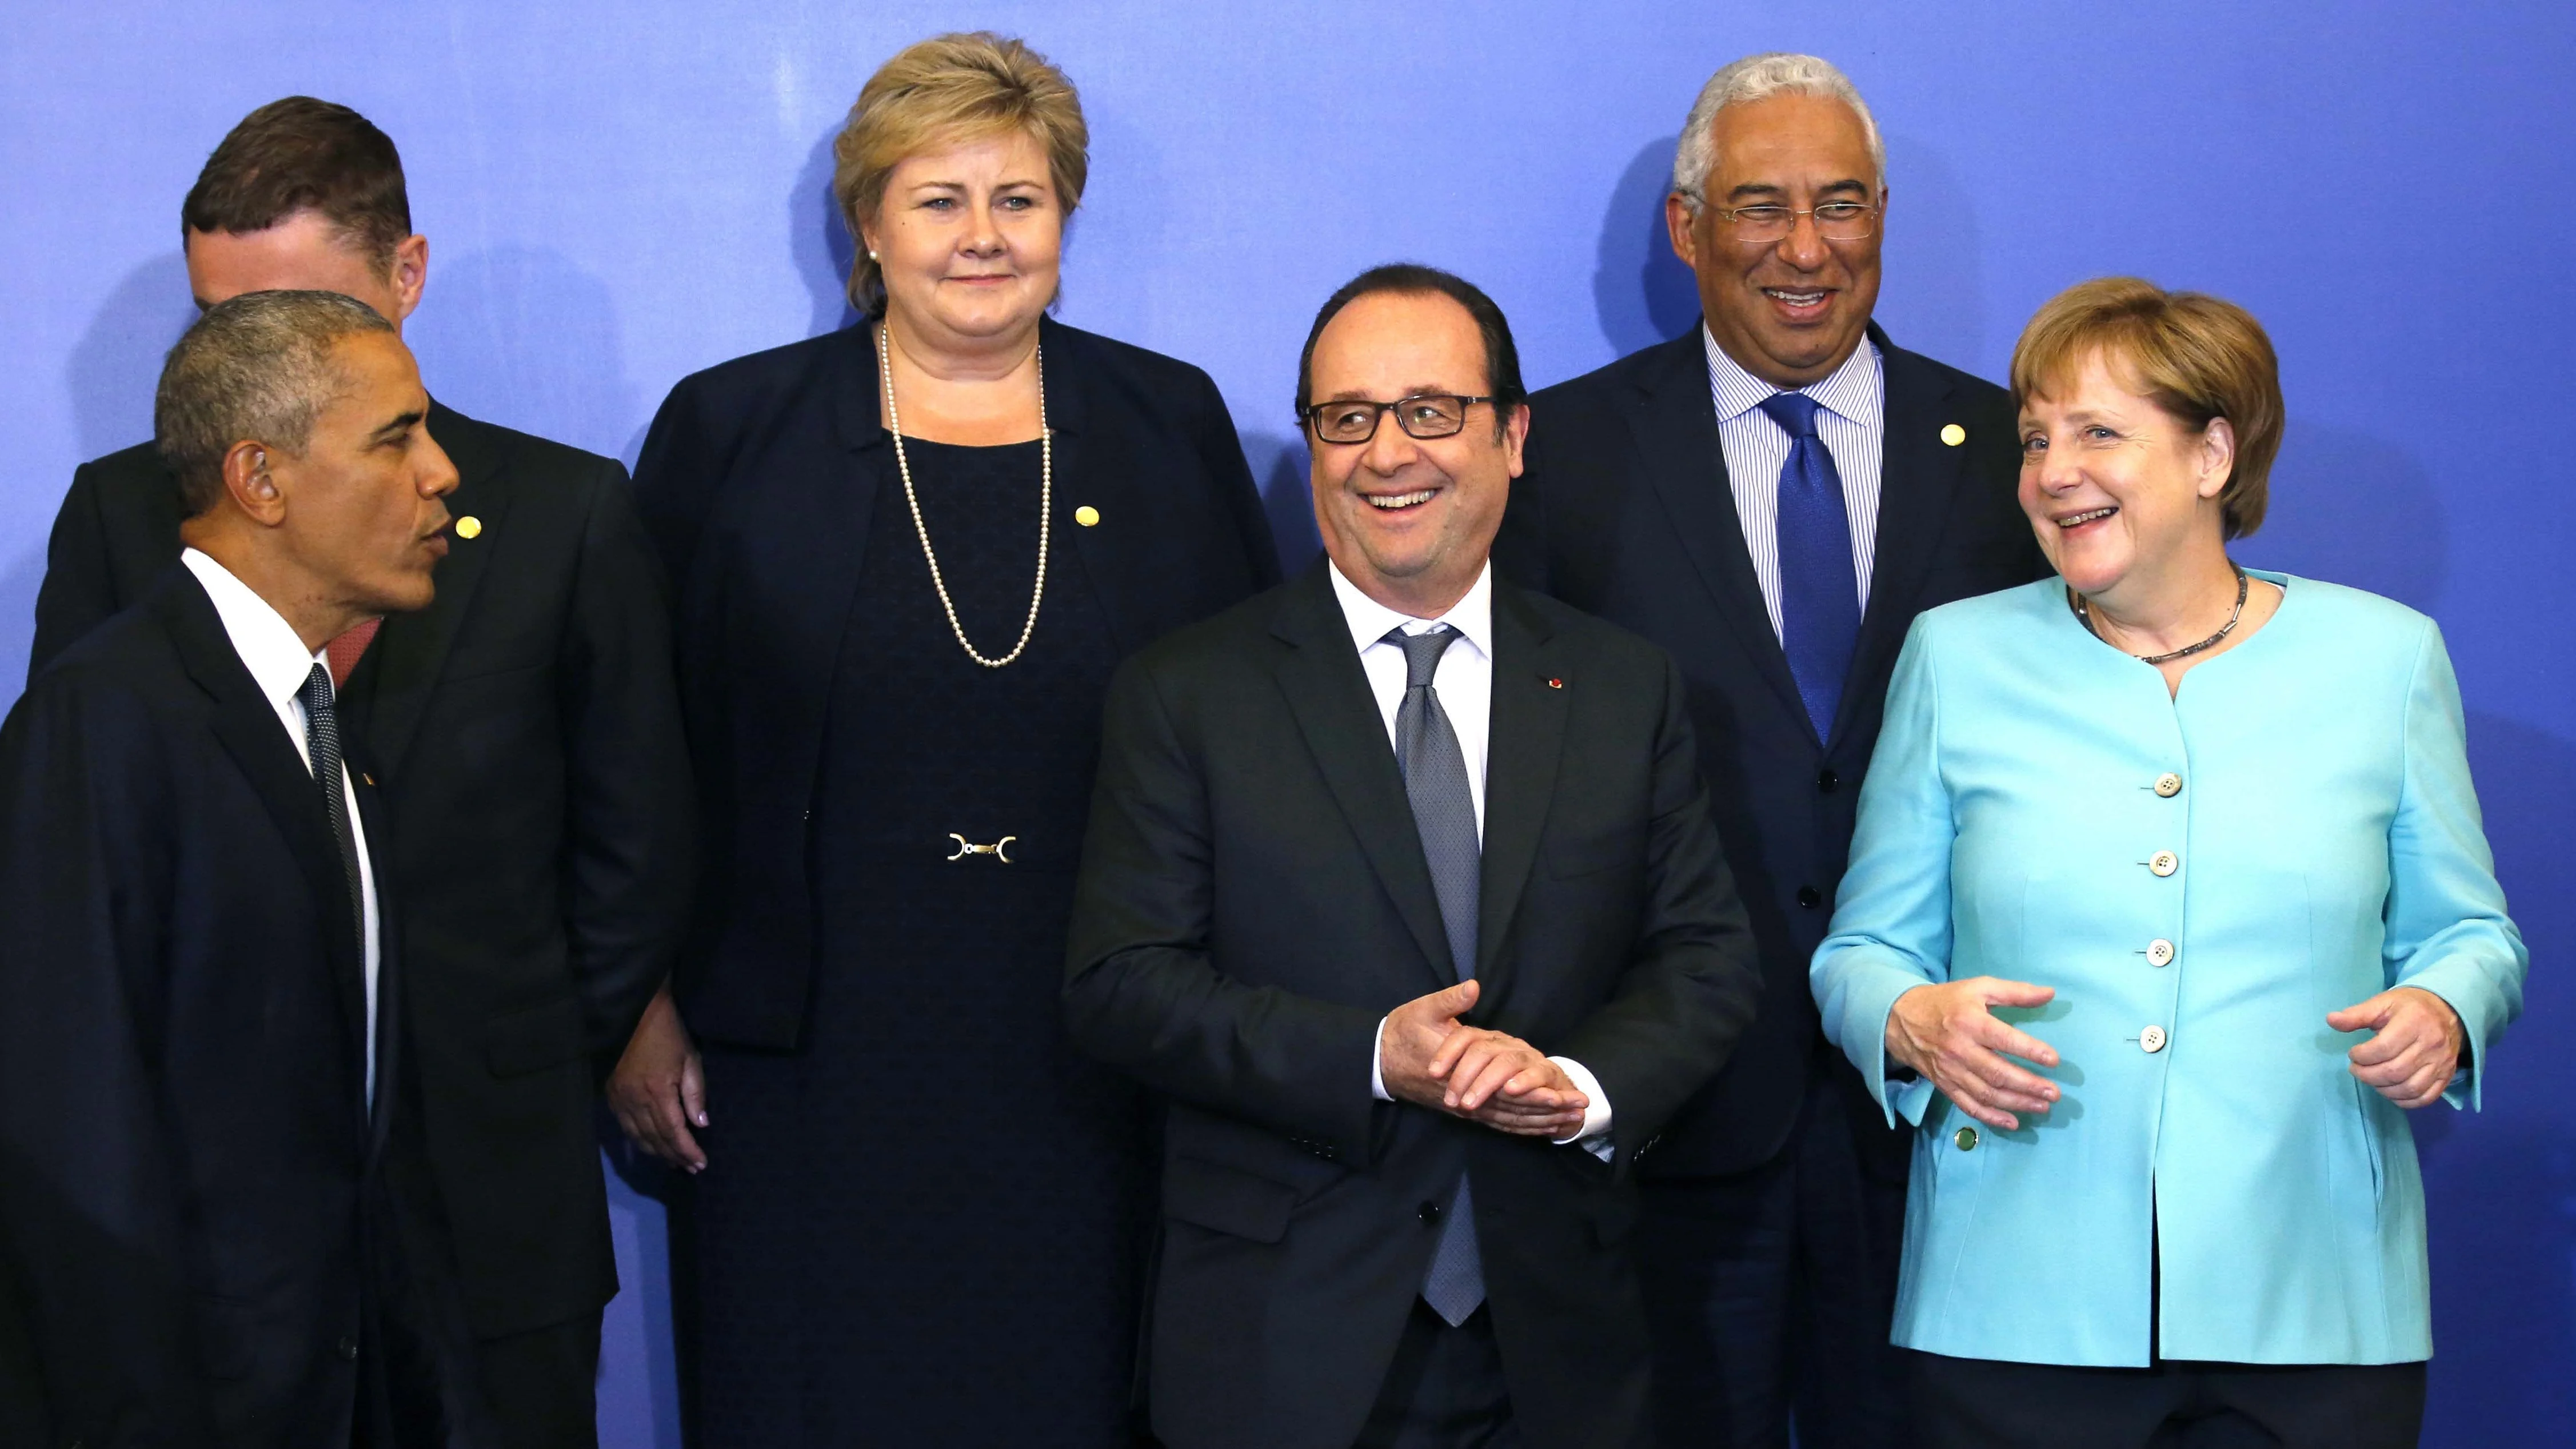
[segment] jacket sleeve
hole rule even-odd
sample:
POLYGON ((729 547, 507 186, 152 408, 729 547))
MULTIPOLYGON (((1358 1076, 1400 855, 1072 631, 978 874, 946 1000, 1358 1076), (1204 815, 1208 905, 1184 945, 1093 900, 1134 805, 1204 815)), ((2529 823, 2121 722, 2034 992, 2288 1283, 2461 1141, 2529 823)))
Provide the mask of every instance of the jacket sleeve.
POLYGON ((596 1067, 602 1074, 612 1068, 645 1004, 669 970, 688 917, 695 862, 695 795, 673 673, 670 618, 659 560, 636 512, 622 467, 604 461, 593 487, 568 622, 561 714, 570 776, 567 858, 569 940, 596 1067))
POLYGON ((1762 987, 1750 925, 1712 822, 1678 666, 1665 658, 1661 719, 1655 733, 1645 898, 1634 959, 1611 997, 1555 1050, 1580 1063, 1598 1079, 1612 1110, 1613 1166, 1623 1166, 1723 1066, 1757 1009, 1762 987))
POLYGON ((1379 1014, 1229 978, 1212 957, 1215 856, 1207 789, 1199 762, 1179 735, 1143 659, 1130 659, 1115 675, 1108 694, 1101 761, 1075 899, 1063 1000, 1069 1034, 1087 1052, 1175 1098, 1288 1133, 1331 1142, 1346 1164, 1371 1160, 1374 1104, 1369 1088, 1379 1014))
POLYGON ((1274 586, 1281 581, 1280 563, 1264 503, 1241 446, 1241 440, 1222 394, 1203 372, 1198 375, 1202 394, 1196 445, 1209 478, 1222 493, 1251 573, 1254 594, 1274 586))
POLYGON ((1810 984, 1826 1034, 1845 1052, 1894 1126, 1899 1115, 1919 1126, 1934 1092, 1927 1079, 1889 1081, 1885 1043, 1886 1024, 1897 997, 1917 986, 1948 981, 1953 937, 1950 865, 1956 826, 1940 769, 1937 678, 1926 629, 1917 621, 1896 663, 1878 743, 1860 797, 1854 844, 1829 933, 1811 960, 1810 984))
POLYGON ((0 1227, 0 1263, 14 1282, 56 1437, 100 1445, 199 1445, 216 1439, 183 1268, 182 1207, 154 1063, 166 995, 160 975, 169 890, 166 844, 148 837, 171 808, 166 762, 141 723, 142 708, 58 678, 25 697, 0 730, 0 953, 0 1227))
POLYGON ((80 466, 61 504, 49 538, 46 569, 35 604, 35 629, 28 662, 29 683, 66 649, 119 610, 106 531, 102 517, 96 463, 80 466))
POLYGON ((2454 1107, 2476 1110, 2482 1104, 2483 1070, 2490 1048, 2521 1012, 2529 955, 2497 881, 2466 756, 2463 712, 2456 679, 2437 625, 2426 620, 2407 694, 2402 792, 2389 832, 2389 891, 2383 910, 2383 954, 2389 984, 2428 989, 2452 1006, 2465 1028, 2473 1069, 2444 1095, 2454 1107))

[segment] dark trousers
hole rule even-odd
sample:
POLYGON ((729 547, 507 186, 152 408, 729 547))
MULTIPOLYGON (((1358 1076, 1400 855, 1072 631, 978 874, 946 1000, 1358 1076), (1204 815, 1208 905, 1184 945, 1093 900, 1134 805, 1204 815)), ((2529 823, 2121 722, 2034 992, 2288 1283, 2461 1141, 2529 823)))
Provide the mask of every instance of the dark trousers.
POLYGON ((2288 1366, 2162 1361, 2149 1368, 2104 1368, 2025 1364, 1908 1353, 1917 1439, 1927 1449, 2410 1449, 2418 1443, 2427 1388, 2425 1364, 2288 1366))
POLYGON ((487 1400, 500 1430, 503 1449, 596 1449, 596 1381, 601 1345, 601 1316, 595 1312, 531 1331, 476 1342, 487 1400))
POLYGON ((1488 1310, 1481 1306, 1461 1325, 1453 1327, 1417 1298, 1378 1398, 1353 1449, 1522 1449, 1524 1441, 1513 1420, 1504 1373, 1488 1310))
POLYGON ((1783 1152, 1760 1168, 1730 1177, 1645 1183, 1638 1240, 1640 1268, 1654 1346, 1657 1432, 1664 1449, 1788 1449, 1793 1414, 1799 1449, 1891 1449, 1906 1444, 1899 1360, 1888 1342, 1903 1234, 1905 1186, 1870 1173, 1856 1149, 1853 1118, 1836 1055, 1820 1053, 1813 1063, 1801 1115, 1783 1152))

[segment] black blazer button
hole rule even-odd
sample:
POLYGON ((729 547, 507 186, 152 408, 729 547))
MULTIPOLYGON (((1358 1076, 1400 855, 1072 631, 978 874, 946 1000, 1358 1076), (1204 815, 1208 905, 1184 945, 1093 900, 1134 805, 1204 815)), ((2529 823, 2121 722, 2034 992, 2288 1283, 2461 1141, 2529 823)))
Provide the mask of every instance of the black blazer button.
POLYGON ((1820 771, 1816 780, 1817 787, 1821 793, 1830 794, 1837 790, 1839 783, 1838 773, 1829 767, 1820 771))
POLYGON ((1802 885, 1796 892, 1797 903, 1803 908, 1812 909, 1817 908, 1822 902, 1822 895, 1815 887, 1802 885))
POLYGON ((1442 1214, 1442 1207, 1438 1202, 1426 1200, 1418 1205, 1417 1212, 1418 1219, 1425 1224, 1437 1224, 1442 1214))
POLYGON ((336 1346, 337 1353, 343 1360, 354 1361, 359 1355, 359 1345, 354 1336, 343 1336, 336 1346))

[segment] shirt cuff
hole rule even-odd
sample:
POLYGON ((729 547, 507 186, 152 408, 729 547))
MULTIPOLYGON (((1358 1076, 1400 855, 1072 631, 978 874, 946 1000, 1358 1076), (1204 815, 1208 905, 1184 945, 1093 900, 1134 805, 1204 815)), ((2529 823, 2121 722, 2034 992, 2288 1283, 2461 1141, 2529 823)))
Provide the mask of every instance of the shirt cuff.
POLYGON ((1572 1137, 1556 1140, 1558 1145, 1579 1144, 1598 1158, 1608 1162, 1615 1147, 1609 1136, 1612 1123, 1612 1108, 1592 1071, 1569 1057, 1549 1057, 1585 1096, 1588 1103, 1582 1125, 1572 1137))
POLYGON ((1383 1063, 1382 1059, 1383 1035, 1388 1018, 1382 1017, 1373 1042, 1370 1085, 1373 1098, 1378 1101, 1393 1101, 1383 1082, 1383 1063))

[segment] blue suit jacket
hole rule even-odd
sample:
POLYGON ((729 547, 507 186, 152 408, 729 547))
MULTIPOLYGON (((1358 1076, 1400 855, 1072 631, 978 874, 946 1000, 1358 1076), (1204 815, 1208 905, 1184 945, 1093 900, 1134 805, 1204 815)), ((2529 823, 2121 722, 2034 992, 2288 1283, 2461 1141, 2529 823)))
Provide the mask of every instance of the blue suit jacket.
MULTIPOLYGON (((2350 1075, 2345 1053, 2362 1035, 2330 1031, 2324 1016, 2400 982, 2436 992, 2459 1012, 2478 1061, 2520 1008, 2527 954, 2495 881, 2466 762, 2458 688, 2436 626, 2402 605, 2333 585, 2263 573, 2287 590, 2281 609, 2255 636, 2192 670, 2172 699, 2159 673, 2089 635, 2054 578, 1930 611, 1916 623, 1898 664, 1833 930, 1813 958, 1812 985, 1825 1025, 1894 1113, 1918 1124, 1894 1341, 1945 1355, 2055 1364, 2144 1365, 2150 1357, 2151 1253, 2161 1247, 2160 1350, 2166 1358, 2274 1363, 2389 1363, 2431 1354, 2422 1190, 2405 1114, 2350 1075), (1894 1000, 1912 986, 1981 974, 2055 987, 2048 1007, 2000 1012, 2058 1049, 2061 1102, 2010 1133, 1974 1126, 1926 1083, 1889 1081, 1882 1034, 1894 1000)), ((2453 1105, 2476 1105, 2476 1076, 2454 1084, 2453 1105)))

